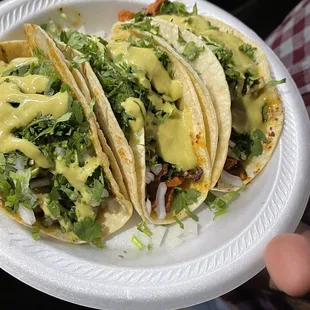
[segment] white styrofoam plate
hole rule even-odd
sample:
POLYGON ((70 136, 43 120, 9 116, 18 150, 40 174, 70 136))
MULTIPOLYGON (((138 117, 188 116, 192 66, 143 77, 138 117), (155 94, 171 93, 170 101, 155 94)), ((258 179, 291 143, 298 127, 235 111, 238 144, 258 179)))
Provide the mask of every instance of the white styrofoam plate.
MULTIPOLYGON (((310 146, 310 133, 308 116, 302 100, 292 79, 275 54, 250 30, 246 26, 224 11, 207 2, 197 1, 200 14, 213 16, 230 24, 260 44, 264 49, 270 62, 273 75, 276 79, 287 78, 287 83, 279 87, 284 106, 285 122, 283 133, 277 148, 266 168, 230 207, 229 212, 213 221, 212 215, 203 205, 199 209, 199 234, 188 237, 176 246, 172 239, 179 235, 178 227, 173 226, 168 229, 164 246, 149 252, 136 250, 129 241, 139 220, 136 216, 119 232, 108 239, 104 250, 95 249, 89 246, 74 246, 57 242, 48 238, 41 238, 38 242, 33 241, 29 230, 7 218, 4 214, 0 213, 0 267, 27 284, 56 297, 79 304, 102 309, 167 309, 185 307, 217 297, 238 286, 253 276, 263 268, 263 250, 272 237, 280 233, 294 231, 303 213, 310 189, 310 166, 309 162, 310 146)), ((117 18, 117 12, 121 9, 139 10, 152 1, 80 0, 12 0, 3 2, 0 6, 0 40, 23 39, 22 26, 24 22, 44 23, 50 18, 56 19, 60 17, 55 8, 63 7, 73 9, 81 13, 82 22, 88 33, 101 34, 108 32, 117 18)))

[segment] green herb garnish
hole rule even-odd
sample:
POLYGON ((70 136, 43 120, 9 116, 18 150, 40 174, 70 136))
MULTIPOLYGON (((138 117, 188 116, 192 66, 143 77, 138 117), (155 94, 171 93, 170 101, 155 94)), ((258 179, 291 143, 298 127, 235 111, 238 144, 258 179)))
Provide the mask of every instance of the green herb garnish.
POLYGON ((195 44, 195 42, 191 41, 189 41, 185 46, 183 51, 182 54, 187 59, 191 61, 192 61, 198 58, 201 52, 203 52, 205 48, 202 46, 200 47, 195 44))
POLYGON ((133 235, 131 239, 131 241, 135 247, 136 247, 140 250, 142 250, 143 246, 143 245, 139 239, 134 235, 133 235))
POLYGON ((252 60, 255 61, 255 57, 254 54, 257 49, 258 48, 253 47, 249 44, 246 43, 244 44, 240 46, 239 45, 239 50, 242 52, 248 57, 252 60))

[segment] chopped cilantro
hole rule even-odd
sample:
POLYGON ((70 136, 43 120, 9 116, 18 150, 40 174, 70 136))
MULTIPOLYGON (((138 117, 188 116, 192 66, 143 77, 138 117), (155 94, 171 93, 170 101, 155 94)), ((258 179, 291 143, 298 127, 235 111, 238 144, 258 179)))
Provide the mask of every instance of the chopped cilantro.
POLYGON ((271 87, 281 84, 286 83, 286 78, 284 78, 280 80, 270 80, 270 81, 266 83, 264 87, 271 87))
POLYGON ((150 33, 154 35, 159 35, 159 26, 153 25, 152 23, 152 19, 148 17, 144 17, 145 15, 142 16, 145 18, 141 19, 139 14, 139 18, 134 20, 133 22, 125 23, 122 26, 123 29, 130 29, 135 28, 140 30, 141 31, 145 31, 150 33))
POLYGON ((258 129, 256 129, 251 135, 251 136, 253 143, 251 149, 252 156, 257 156, 261 155, 263 151, 263 147, 262 142, 266 144, 269 144, 270 142, 262 131, 258 129))
POLYGON ((204 47, 202 46, 200 47, 195 44, 195 42, 191 41, 189 41, 185 46, 183 51, 182 54, 187 59, 191 61, 192 61, 198 58, 200 53, 204 51, 204 47))
POLYGON ((185 191, 182 191, 176 195, 175 199, 173 201, 173 206, 174 214, 176 215, 185 209, 185 211, 189 208, 187 207, 191 205, 196 202, 198 202, 197 201, 201 194, 200 192, 194 189, 189 189, 185 191))
MULTIPOLYGON (((178 2, 165 1, 163 5, 160 8, 159 14, 162 15, 170 15, 185 16, 189 16, 190 14, 187 10, 185 4, 178 2)), ((197 7, 196 5, 196 9, 197 11, 197 7)), ((194 7, 193 10, 194 12, 194 7)))
POLYGON ((233 57, 233 54, 231 50, 225 47, 226 46, 222 43, 217 42, 211 39, 210 37, 206 36, 202 36, 203 41, 205 42, 215 55, 221 64, 224 70, 227 81, 232 89, 234 89, 238 82, 238 78, 239 80, 240 74, 235 68, 232 57, 233 57))
POLYGON ((98 238, 96 239, 91 243, 93 244, 98 248, 102 249, 103 247, 104 249, 104 245, 101 239, 102 238, 98 238))
POLYGON ((255 57, 254 54, 257 49, 257 48, 254 47, 254 48, 249 44, 245 43, 245 44, 239 46, 239 50, 242 52, 248 57, 252 60, 255 61, 255 57))
POLYGON ((101 227, 99 223, 95 221, 96 220, 91 217, 85 217, 85 218, 73 224, 73 231, 80 239, 90 243, 94 242, 95 240, 101 236, 101 227))
POLYGON ((183 45, 187 43, 186 42, 182 35, 180 28, 178 28, 178 40, 177 41, 181 44, 183 45))
POLYGON ((193 15, 197 16, 198 14, 198 10, 197 3, 195 3, 193 7, 193 9, 191 15, 193 15))
POLYGON ((174 216, 174 219, 178 225, 179 225, 181 229, 184 229, 184 223, 180 220, 176 217, 178 216, 174 216))
POLYGON ((198 221, 198 219, 197 215, 196 215, 192 212, 190 210, 187 205, 184 209, 186 214, 195 221, 199 222, 198 221))
POLYGON ((259 85, 261 80, 257 75, 252 72, 248 70, 245 74, 245 77, 243 86, 242 91, 242 95, 244 95, 250 92, 250 90, 255 89, 254 86, 258 86, 259 85))
POLYGON ((212 25, 210 21, 208 21, 208 25, 210 30, 219 30, 219 27, 215 26, 212 25))
POLYGON ((151 251, 152 250, 152 246, 153 245, 149 244, 147 246, 148 251, 151 251))
POLYGON ((250 134, 246 133, 240 133, 240 134, 233 131, 231 135, 231 141, 235 143, 235 145, 232 149, 232 150, 237 157, 241 160, 245 160, 249 159, 254 156, 258 156, 262 154, 263 148, 262 143, 268 144, 270 142, 262 131, 258 129, 257 129, 250 134))
POLYGON ((56 218, 56 219, 60 217, 60 207, 61 207, 58 201, 57 200, 53 200, 47 204, 47 207, 54 218, 56 218))
POLYGON ((35 241, 36 240, 40 239, 40 228, 37 226, 33 226, 32 229, 32 237, 35 241))

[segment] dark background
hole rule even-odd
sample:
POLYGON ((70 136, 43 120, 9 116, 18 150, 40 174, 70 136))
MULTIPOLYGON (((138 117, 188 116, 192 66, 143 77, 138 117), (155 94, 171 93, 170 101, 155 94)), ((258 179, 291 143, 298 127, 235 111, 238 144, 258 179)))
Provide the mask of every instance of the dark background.
MULTIPOLYGON (((293 7, 295 7, 299 2, 299 0, 288 0, 284 1, 278 0, 236 0, 232 1, 222 0, 209 0, 213 3, 231 13, 255 31, 258 35, 264 39, 277 27, 293 7)), ((30 307, 33 309, 45 307, 48 305, 48 308, 56 308, 69 310, 74 309, 86 309, 88 308, 78 306, 56 299, 29 287, 28 286, 12 277, 0 269, 0 310, 15 309, 19 306, 26 308, 30 307)))

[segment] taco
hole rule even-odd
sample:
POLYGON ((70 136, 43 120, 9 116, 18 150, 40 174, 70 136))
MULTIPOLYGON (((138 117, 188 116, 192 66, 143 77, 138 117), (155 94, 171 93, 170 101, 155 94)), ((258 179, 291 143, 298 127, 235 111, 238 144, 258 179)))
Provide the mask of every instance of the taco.
POLYGON ((120 31, 112 38, 106 41, 100 38, 83 34, 73 30, 67 30, 60 32, 54 31, 57 27, 46 27, 47 31, 53 38, 71 64, 78 67, 84 76, 92 96, 96 98, 95 111, 98 120, 121 168, 128 192, 135 207, 142 218, 157 224, 166 224, 178 221, 188 215, 196 219, 192 212, 204 201, 210 187, 210 178, 212 161, 217 145, 217 125, 215 113, 208 91, 200 82, 196 82, 180 62, 170 46, 158 40, 129 33, 128 31, 120 31), (209 126, 206 130, 200 107, 200 100, 206 101, 210 112, 209 126))
POLYGON ((192 12, 188 12, 185 5, 179 2, 161 1, 156 1, 143 12, 132 14, 123 11, 118 14, 121 21, 131 18, 129 22, 124 22, 123 27, 136 29, 152 34, 156 28, 156 34, 168 42, 199 74, 209 91, 215 107, 219 124, 219 139, 217 159, 222 165, 222 169, 213 170, 213 185, 222 190, 231 190, 239 186, 243 183, 247 184, 260 172, 269 160, 280 136, 283 125, 283 114, 281 101, 275 85, 280 82, 271 80, 269 65, 266 57, 261 47, 230 26, 209 16, 199 16, 195 5, 192 12), (214 69, 215 62, 221 65, 221 73, 217 75, 214 69), (220 141, 228 143, 222 152, 220 141), (230 113, 232 117, 231 129, 228 121, 230 113))
POLYGON ((25 25, 25 33, 28 41, 0 42, 0 103, 1 107, 0 164, 0 172, 1 210, 20 223, 33 228, 34 237, 38 237, 38 230, 49 236, 70 243, 91 243, 101 247, 101 238, 119 229, 125 224, 132 214, 132 205, 121 194, 110 170, 107 157, 100 146, 94 113, 89 108, 66 64, 49 38, 33 33, 29 25, 25 25))

